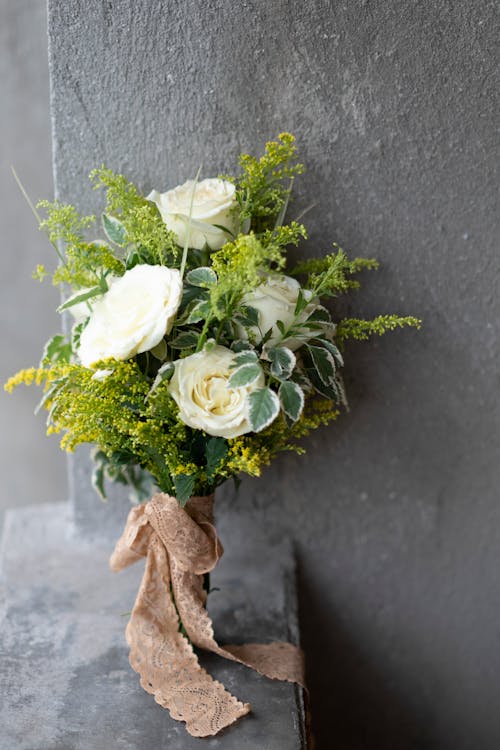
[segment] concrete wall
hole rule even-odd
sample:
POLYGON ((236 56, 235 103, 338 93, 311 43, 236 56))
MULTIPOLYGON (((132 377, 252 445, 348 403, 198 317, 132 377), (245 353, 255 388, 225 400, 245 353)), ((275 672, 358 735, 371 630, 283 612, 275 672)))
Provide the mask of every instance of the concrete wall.
MULTIPOLYGON (((1 0, 0 5, 0 223, 1 241, 0 264, 0 320, 2 343, 0 359, 0 383, 19 369, 38 363, 44 342, 61 325, 56 310, 59 292, 48 284, 41 285, 30 277, 37 263, 55 264, 55 254, 44 236, 38 232, 36 222, 15 183, 10 170, 13 165, 33 199, 52 198, 53 190, 52 179, 46 20, 45 0, 1 0)), ((33 411, 41 395, 37 389, 20 388, 10 397, 0 389, 0 526, 5 508, 33 503, 61 500, 67 495, 65 459, 59 450, 57 438, 45 439, 45 418, 34 419, 33 411)))
MULTIPOLYGON (((258 481, 245 480, 237 497, 229 486, 221 494, 220 511, 233 502, 296 539, 301 568, 303 637, 308 659, 314 725, 319 747, 463 750, 493 750, 500 746, 499 687, 500 590, 496 579, 500 547, 500 505, 497 498, 498 348, 495 328, 498 312, 498 268, 494 208, 494 52, 496 45, 494 3, 459 0, 330 3, 322 0, 294 1, 121 2, 50 0, 49 9, 57 190, 61 197, 95 210, 98 197, 87 188, 87 173, 102 162, 132 177, 144 190, 165 188, 193 175, 202 161, 205 176, 231 169, 240 149, 260 150, 265 140, 287 128, 296 134, 308 174, 300 183, 294 211, 316 200, 307 218, 311 232, 308 253, 325 252, 333 239, 354 253, 376 255, 384 265, 347 304, 357 316, 385 310, 419 314, 426 321, 422 333, 405 332, 348 349, 346 373, 352 408, 336 425, 308 439, 306 458, 284 456, 258 481)), ((80 476, 73 489, 83 516, 94 508, 83 459, 77 461, 80 476)))

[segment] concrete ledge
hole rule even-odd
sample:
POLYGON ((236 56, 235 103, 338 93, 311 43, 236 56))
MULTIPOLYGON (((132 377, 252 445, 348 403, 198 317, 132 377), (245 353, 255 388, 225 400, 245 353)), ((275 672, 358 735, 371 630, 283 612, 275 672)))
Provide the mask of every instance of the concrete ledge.
MULTIPOLYGON (((188 736, 183 725, 175 721, 140 688, 139 679, 129 665, 124 633, 127 617, 121 615, 131 609, 142 572, 142 563, 117 575, 109 571, 107 562, 113 542, 86 540, 75 534, 66 502, 8 512, 5 525, 2 554, 0 633, 0 750, 139 750, 209 748, 248 750, 302 750, 306 747, 302 690, 296 686, 268 680, 245 668, 211 655, 202 655, 202 664, 234 694, 252 704, 252 714, 213 739, 200 740, 188 736)), ((226 516, 218 526, 227 550, 211 582, 221 590, 210 595, 209 609, 221 643, 247 640, 298 639, 294 560, 290 544, 263 538, 263 531, 249 518, 235 514, 226 516)))

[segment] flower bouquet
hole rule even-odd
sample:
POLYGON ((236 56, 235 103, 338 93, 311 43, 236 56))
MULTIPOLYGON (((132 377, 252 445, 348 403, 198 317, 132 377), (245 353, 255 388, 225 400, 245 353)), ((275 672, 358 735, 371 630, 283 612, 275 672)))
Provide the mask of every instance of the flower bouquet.
POLYGON ((378 267, 375 259, 349 258, 336 244, 330 254, 289 266, 285 251, 307 237, 300 219, 284 222, 295 178, 302 173, 293 136, 286 133, 267 145, 261 158, 241 154, 239 175, 191 181, 166 192, 143 196, 131 182, 103 167, 90 174, 96 188, 105 188, 106 204, 102 217, 103 240, 92 237, 97 219, 80 215, 71 204, 42 202, 34 209, 60 260, 51 273, 39 265, 34 275, 41 280, 47 275, 62 288, 65 301, 58 310, 71 312, 72 322, 66 334, 57 334, 47 342, 39 367, 23 370, 6 383, 7 391, 22 383, 44 385, 40 407, 48 410, 48 433, 63 433, 61 446, 70 452, 82 442, 94 445, 94 487, 104 498, 106 479, 129 485, 136 500, 110 562, 116 571, 146 556, 145 574, 127 628, 131 664, 141 677, 141 685, 195 736, 211 736, 250 710, 199 667, 193 644, 254 668, 272 678, 303 682, 301 651, 290 643, 218 646, 206 608, 207 576, 223 552, 213 524, 213 494, 221 483, 245 473, 257 477, 280 451, 304 452, 301 437, 337 418, 347 402, 341 374, 344 342, 420 323, 416 318, 383 315, 371 320, 352 318, 334 319, 325 302, 359 287, 357 273, 378 267))

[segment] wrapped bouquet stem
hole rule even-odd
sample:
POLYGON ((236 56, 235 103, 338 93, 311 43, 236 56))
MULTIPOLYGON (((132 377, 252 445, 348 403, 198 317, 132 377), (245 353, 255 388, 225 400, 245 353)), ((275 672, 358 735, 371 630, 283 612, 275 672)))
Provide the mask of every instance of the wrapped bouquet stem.
POLYGON ((154 190, 145 196, 123 176, 103 167, 91 173, 95 186, 107 192, 99 235, 94 216, 81 216, 71 204, 40 202, 41 224, 57 252, 57 265, 51 270, 40 264, 34 274, 40 281, 49 274, 66 297, 59 310, 70 314, 73 322, 69 335, 57 333, 47 343, 39 366, 21 371, 6 384, 7 391, 21 383, 42 385, 44 393, 39 407, 47 410, 48 433, 62 433, 61 446, 70 451, 83 442, 94 446, 94 487, 104 497, 107 479, 130 486, 135 504, 110 562, 116 571, 145 556, 145 572, 127 631, 131 662, 145 688, 196 736, 212 735, 250 710, 199 667, 193 644, 247 665, 270 677, 303 683, 302 655, 294 645, 281 643, 222 647, 217 644, 205 606, 204 576, 213 569, 222 552, 213 523, 213 494, 219 485, 242 474, 258 476, 280 451, 305 452, 301 440, 311 431, 336 419, 347 402, 341 373, 346 339, 364 340, 402 326, 419 327, 417 318, 383 314, 371 320, 336 316, 335 299, 359 288, 358 273, 378 267, 375 259, 351 258, 335 244, 331 252, 293 265, 287 261, 287 248, 306 238, 306 228, 296 220, 285 222, 294 180, 302 173, 293 136, 285 133, 266 145, 263 156, 241 155, 239 175, 189 181, 163 193, 154 190))

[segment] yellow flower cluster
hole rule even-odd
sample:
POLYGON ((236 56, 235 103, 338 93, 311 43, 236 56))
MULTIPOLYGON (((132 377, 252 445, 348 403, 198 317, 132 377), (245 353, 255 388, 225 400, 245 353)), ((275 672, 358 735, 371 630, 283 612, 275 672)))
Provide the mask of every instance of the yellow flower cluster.
POLYGON ((110 372, 104 379, 96 378, 93 371, 78 364, 54 364, 46 368, 30 368, 21 371, 9 379, 3 388, 10 392, 20 384, 44 386, 45 394, 43 405, 49 412, 47 434, 63 433, 60 446, 71 453, 81 443, 94 443, 107 457, 129 455, 144 469, 150 472, 160 487, 171 490, 172 477, 191 475, 195 477, 195 491, 202 493, 210 486, 216 486, 226 479, 242 473, 257 477, 279 451, 288 450, 303 454, 304 450, 296 441, 320 426, 336 418, 339 413, 331 402, 320 399, 311 400, 297 423, 290 428, 282 415, 261 433, 243 436, 227 441, 228 450, 209 480, 205 465, 194 463, 192 459, 193 430, 179 421, 176 406, 163 383, 149 396, 150 384, 134 360, 119 362, 109 359, 99 365, 110 372))

